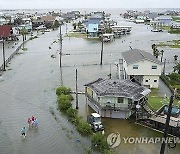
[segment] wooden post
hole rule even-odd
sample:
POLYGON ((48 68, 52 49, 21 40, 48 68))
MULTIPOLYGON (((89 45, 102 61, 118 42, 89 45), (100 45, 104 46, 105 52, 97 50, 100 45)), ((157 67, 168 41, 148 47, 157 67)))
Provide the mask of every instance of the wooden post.
POLYGON ((169 124, 171 115, 172 107, 174 96, 173 94, 170 99, 170 103, 169 103, 167 116, 165 125, 165 129, 163 137, 163 141, 161 147, 160 154, 164 154, 165 148, 166 143, 165 142, 168 136, 169 124))
POLYGON ((5 51, 4 46, 5 42, 4 44, 4 37, 3 40, 3 51, 2 49, 3 53, 3 71, 7 70, 5 68, 6 63, 5 65, 5 51))
POLYGON ((78 106, 78 94, 77 81, 77 68, 76 70, 76 109, 80 108, 78 106))
POLYGON ((101 54, 101 58, 100 65, 102 65, 103 55, 103 45, 104 47, 103 42, 103 36, 102 34, 101 43, 102 41, 101 54))

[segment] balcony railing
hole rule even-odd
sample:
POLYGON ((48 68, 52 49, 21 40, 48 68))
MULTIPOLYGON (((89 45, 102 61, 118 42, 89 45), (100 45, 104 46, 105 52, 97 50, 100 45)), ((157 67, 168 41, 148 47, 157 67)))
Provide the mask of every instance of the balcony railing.
POLYGON ((88 94, 86 92, 85 94, 87 98, 88 96, 89 101, 90 101, 95 104, 100 108, 102 109, 106 109, 107 111, 107 109, 112 110, 116 109, 116 110, 120 109, 121 110, 129 110, 130 108, 131 107, 127 104, 119 103, 105 103, 101 104, 98 102, 88 94))

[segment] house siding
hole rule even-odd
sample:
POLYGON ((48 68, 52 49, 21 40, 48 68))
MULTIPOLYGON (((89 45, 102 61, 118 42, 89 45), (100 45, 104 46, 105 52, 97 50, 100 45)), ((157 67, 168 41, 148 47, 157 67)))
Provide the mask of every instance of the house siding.
POLYGON ((153 62, 146 60, 146 61, 144 60, 142 61, 141 61, 128 65, 125 66, 126 73, 129 75, 161 75, 162 70, 162 66, 153 62), (133 69, 133 65, 138 65, 138 69, 133 69), (152 65, 153 66, 156 65, 157 67, 157 69, 152 69, 152 65))

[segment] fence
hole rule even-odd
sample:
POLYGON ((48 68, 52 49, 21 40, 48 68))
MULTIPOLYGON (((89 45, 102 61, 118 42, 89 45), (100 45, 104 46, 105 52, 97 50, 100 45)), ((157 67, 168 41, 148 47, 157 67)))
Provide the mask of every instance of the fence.
MULTIPOLYGON (((5 65, 6 65, 10 62, 12 58, 16 55, 21 48, 24 42, 24 44, 29 40, 27 40, 22 43, 20 45, 8 58, 7 60, 6 58, 5 65)), ((2 75, 4 68, 3 70, 4 66, 4 62, 0 67, 0 76, 2 75)))

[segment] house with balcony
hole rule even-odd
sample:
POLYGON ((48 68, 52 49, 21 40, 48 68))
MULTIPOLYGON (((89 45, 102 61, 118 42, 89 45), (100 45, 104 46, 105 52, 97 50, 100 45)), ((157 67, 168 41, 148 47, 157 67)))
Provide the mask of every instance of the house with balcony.
POLYGON ((137 104, 142 106, 146 104, 147 100, 147 96, 150 92, 150 90, 133 82, 129 80, 121 80, 115 79, 117 80, 104 79, 100 78, 95 81, 92 82, 85 85, 85 94, 87 101, 88 105, 95 111, 103 117, 117 118, 126 119, 130 117, 131 115, 135 113, 137 104))
POLYGON ((129 79, 142 85, 152 88, 158 88, 159 82, 159 78, 162 72, 162 63, 156 58, 151 54, 147 52, 137 49, 133 49, 122 53, 122 59, 119 60, 118 68, 119 70, 119 79, 129 79))

